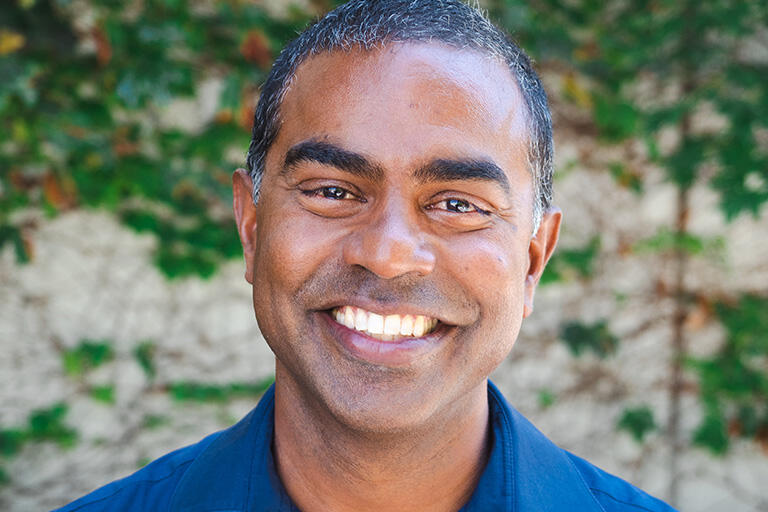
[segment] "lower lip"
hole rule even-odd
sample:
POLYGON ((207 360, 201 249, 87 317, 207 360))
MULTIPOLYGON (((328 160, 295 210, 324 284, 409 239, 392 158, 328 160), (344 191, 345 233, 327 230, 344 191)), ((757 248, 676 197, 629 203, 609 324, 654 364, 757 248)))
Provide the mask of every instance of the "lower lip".
POLYGON ((414 338, 408 337, 390 341, 384 341, 373 338, 353 329, 348 328, 336 322, 326 311, 320 314, 328 325, 333 337, 339 342, 343 349, 355 358, 374 364, 386 366, 408 366, 437 349, 445 333, 445 325, 439 325, 436 330, 420 338, 414 338))

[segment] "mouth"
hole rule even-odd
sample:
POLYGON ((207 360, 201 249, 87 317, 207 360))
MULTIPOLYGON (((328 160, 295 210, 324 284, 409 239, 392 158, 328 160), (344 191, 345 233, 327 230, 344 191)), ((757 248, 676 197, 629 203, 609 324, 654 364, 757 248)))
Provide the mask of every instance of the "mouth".
POLYGON ((433 332, 437 329, 439 322, 436 318, 423 315, 397 314, 381 315, 358 307, 346 305, 334 308, 330 312, 331 316, 337 323, 375 339, 383 341, 405 341, 409 339, 421 338, 433 332))

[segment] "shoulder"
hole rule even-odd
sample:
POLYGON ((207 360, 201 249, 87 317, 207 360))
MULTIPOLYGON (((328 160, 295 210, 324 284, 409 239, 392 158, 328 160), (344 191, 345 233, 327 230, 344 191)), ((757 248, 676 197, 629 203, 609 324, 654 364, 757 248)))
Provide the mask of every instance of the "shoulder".
POLYGON ((662 501, 650 495, 631 484, 597 467, 577 456, 565 451, 567 455, 583 479, 590 491, 606 512, 632 511, 641 512, 674 512, 674 509, 662 501))
POLYGON ((672 508, 627 482, 602 470, 556 445, 541 432, 527 419, 510 405, 496 387, 489 383, 489 400, 495 443, 491 456, 492 460, 496 451, 498 462, 495 471, 496 481, 502 481, 498 476, 503 474, 507 489, 506 494, 515 496, 518 510, 539 510, 544 511, 569 510, 611 512, 675 512, 672 508))
POLYGON ((156 511, 167 510, 178 484, 192 463, 222 432, 217 432, 192 445, 174 451, 154 461, 131 475, 106 485, 82 497, 55 511, 56 512, 93 512, 110 510, 139 511, 151 510, 156 511))

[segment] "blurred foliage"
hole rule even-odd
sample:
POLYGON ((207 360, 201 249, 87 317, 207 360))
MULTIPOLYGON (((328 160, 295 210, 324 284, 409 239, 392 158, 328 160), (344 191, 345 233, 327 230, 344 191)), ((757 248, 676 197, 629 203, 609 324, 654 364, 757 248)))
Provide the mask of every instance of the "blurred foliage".
POLYGON ((628 432, 638 444, 642 442, 647 434, 657 429, 657 426, 654 419, 653 411, 647 406, 638 406, 640 407, 628 408, 624 410, 617 424, 617 428, 628 432))
POLYGON ((165 425, 169 423, 169 418, 165 416, 159 415, 146 415, 143 420, 143 427, 149 429, 155 429, 165 425))
POLYGON ((182 402, 225 402, 233 399, 250 397, 259 398, 272 384, 275 380, 271 377, 255 383, 233 383, 221 385, 209 384, 188 381, 169 384, 169 391, 170 395, 174 400, 182 402))
POLYGON ((63 352, 63 364, 66 374, 73 376, 81 376, 88 371, 112 360, 114 356, 113 350, 109 342, 105 340, 93 341, 95 340, 82 340, 78 346, 72 349, 63 352))
POLYGON ((105 1, 39 0, 6 3, 0 13, 0 190, 0 246, 12 244, 20 264, 31 258, 16 211, 26 208, 40 208, 50 214, 82 206, 111 209, 131 228, 157 236, 160 242, 154 259, 168 277, 210 276, 222 260, 240 255, 239 241, 230 213, 230 174, 245 158, 226 159, 230 149, 243 156, 249 144, 252 110, 261 84, 277 51, 311 16, 296 9, 288 20, 276 20, 252 3, 235 1, 149 0, 137 3, 105 1), (205 80, 221 84, 213 115, 200 127, 184 127, 165 108, 175 100, 194 98, 205 80))
POLYGON ((599 253, 601 242, 599 236, 595 236, 584 248, 567 248, 558 250, 553 254, 542 275, 540 283, 545 284, 575 278, 588 278, 594 273, 594 263, 599 253))
POLYGON ((555 404, 557 398, 553 391, 549 389, 541 389, 538 393, 538 404, 540 408, 545 409, 555 404))
POLYGON ((590 324, 573 321, 563 325, 561 330, 560 337, 575 356, 582 355, 585 351, 590 351, 602 358, 609 356, 615 352, 619 342, 618 338, 610 331, 605 320, 590 324))
POLYGON ((58 403, 48 409, 44 409, 33 411, 29 418, 27 430, 25 434, 26 438, 32 441, 52 441, 65 448, 73 446, 77 439, 77 432, 66 426, 63 422, 68 410, 68 406, 63 403, 58 403))
MULTIPOLYGON (((619 2, 540 0, 533 2, 518 0, 492 0, 490 10, 541 63, 557 63, 567 70, 560 97, 591 111, 594 127, 601 138, 610 144, 635 137, 646 142, 649 159, 664 169, 669 180, 686 189, 704 174, 701 170, 709 166, 710 183, 720 194, 720 205, 727 218, 733 218, 743 211, 758 215, 760 207, 768 200, 768 145, 757 136, 768 127, 768 62, 755 56, 767 45, 764 27, 768 24, 768 7, 765 2, 736 0, 701 2, 694 0, 630 0, 619 2), (670 150, 660 150, 670 128, 678 130, 680 140, 670 150), (694 117, 702 113, 710 122, 696 123, 694 117)), ((613 163, 612 174, 623 176, 625 171, 613 163)), ((632 176, 628 186, 639 189, 642 184, 632 176)))
MULTIPOLYGON (((65 425, 64 419, 68 411, 68 406, 63 403, 57 403, 46 409, 33 410, 29 415, 26 428, 0 429, 0 458, 10 458, 19 454, 26 443, 33 442, 41 442, 48 441, 53 442, 64 448, 69 448, 75 445, 78 438, 77 432, 65 425)), ((10 477, 1 466, 0 469, 0 486, 10 482, 10 477)))
POLYGON ((97 386, 91 387, 90 391, 90 395, 93 399, 110 405, 115 403, 115 395, 114 397, 115 390, 113 385, 106 385, 102 386, 97 386))
POLYGON ((699 255, 703 253, 713 256, 723 252, 724 248, 724 240, 720 237, 705 239, 687 232, 681 233, 677 233, 672 231, 667 228, 662 228, 652 237, 636 242, 633 247, 634 252, 639 253, 645 252, 662 253, 670 253, 676 251, 683 251, 691 255, 699 255))
POLYGON ((144 341, 135 348, 133 354, 135 359, 144 371, 149 380, 153 380, 156 374, 156 369, 154 361, 154 356, 156 349, 156 345, 150 341, 144 341))
POLYGON ((716 312, 727 333, 726 342, 714 356, 690 360, 689 365, 699 377, 701 398, 704 408, 704 419, 694 435, 694 441, 717 453, 722 453, 727 449, 730 435, 756 439, 768 448, 768 335, 768 298, 746 294, 737 304, 718 304, 716 312))

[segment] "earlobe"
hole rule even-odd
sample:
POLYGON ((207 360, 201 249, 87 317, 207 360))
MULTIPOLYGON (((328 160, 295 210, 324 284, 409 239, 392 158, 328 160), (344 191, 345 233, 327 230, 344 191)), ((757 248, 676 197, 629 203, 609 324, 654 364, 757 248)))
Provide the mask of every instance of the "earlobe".
POLYGON ((245 278, 249 283, 253 282, 255 238, 257 225, 256 216, 256 208, 253 201, 252 182, 250 177, 247 171, 243 169, 237 169, 233 174, 233 206, 236 224, 243 249, 246 266, 245 278))
POLYGON ((529 266, 524 287, 524 297, 523 318, 529 317, 533 310, 534 296, 536 288, 546 265, 552 255, 558 240, 563 211, 556 207, 552 207, 544 213, 537 233, 532 238, 529 245, 529 266))

